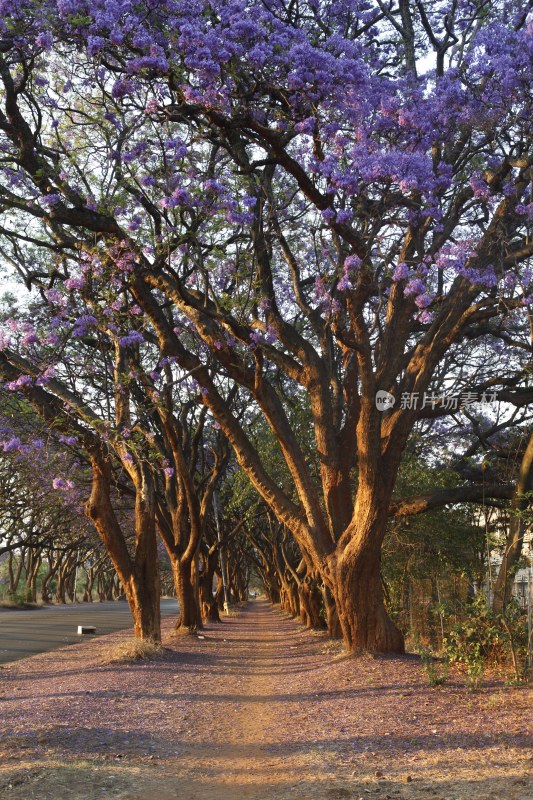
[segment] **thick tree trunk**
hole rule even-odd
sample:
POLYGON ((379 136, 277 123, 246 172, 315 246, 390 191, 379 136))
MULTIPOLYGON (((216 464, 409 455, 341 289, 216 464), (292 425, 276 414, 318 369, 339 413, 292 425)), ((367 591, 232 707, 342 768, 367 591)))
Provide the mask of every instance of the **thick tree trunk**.
POLYGON ((152 479, 148 471, 142 470, 137 478, 135 485, 136 492, 135 505, 135 523, 136 547, 132 570, 127 580, 118 569, 115 583, 118 592, 121 583, 126 595, 134 620, 134 631, 136 638, 161 642, 160 589, 159 564, 156 539, 154 493, 152 479))
POLYGON ((279 590, 276 586, 272 585, 267 585, 269 586, 265 586, 265 591, 270 602, 274 605, 278 605, 280 602, 280 594, 279 590))
POLYGON ((200 582, 200 591, 201 613, 202 619, 204 623, 213 622, 219 623, 221 620, 218 606, 212 591, 212 575, 210 582, 202 578, 200 582))
POLYGON ((276 565, 279 578, 281 584, 280 595, 280 604, 282 609, 294 617, 299 615, 299 607, 298 590, 295 582, 288 569, 284 569, 279 560, 276 565))
POLYGON ((325 626, 325 620, 320 616, 321 606, 321 593, 315 580, 308 577, 302 581, 299 587, 300 615, 301 621, 306 627, 316 629, 323 629, 325 626))
POLYGON ((326 613, 326 621, 329 639, 342 639, 343 637, 342 630, 334 596, 329 588, 325 584, 322 589, 323 600, 326 613))
POLYGON ((183 634, 194 634, 202 627, 202 623, 199 611, 197 593, 192 574, 192 564, 190 561, 181 559, 178 557, 172 557, 171 561, 174 580, 175 591, 179 607, 179 615, 176 627, 177 632, 183 634))
POLYGON ((333 589, 339 621, 347 650, 351 652, 392 653, 405 653, 403 635, 389 617, 385 609, 380 569, 381 542, 378 537, 369 539, 363 547, 353 540, 338 557, 335 569, 335 585, 333 589))
POLYGON ((291 600, 290 594, 288 590, 284 584, 280 592, 280 603, 281 609, 292 616, 294 616, 291 600))
POLYGON ((288 581, 288 590, 287 588, 289 607, 289 611, 293 617, 299 616, 300 610, 298 588, 294 580, 291 577, 288 581))
MULTIPOLYGON (((92 491, 86 510, 104 544, 125 592, 134 622, 134 632, 137 639, 161 642, 159 565, 155 527, 154 489, 149 471, 141 467, 134 476, 135 490, 135 556, 131 557, 121 528, 111 503, 109 469, 104 456, 97 452, 91 454, 93 472, 92 491)), ((113 579, 110 587, 113 592, 113 579)))
POLYGON ((201 616, 203 623, 212 622, 221 622, 218 606, 213 591, 213 581, 215 573, 215 567, 216 557, 210 554, 204 557, 204 569, 199 578, 199 587, 201 616))
POLYGON ((134 636, 139 639, 161 642, 160 596, 158 570, 154 571, 151 564, 147 563, 139 569, 130 577, 129 581, 123 584, 127 600, 134 622, 134 636))

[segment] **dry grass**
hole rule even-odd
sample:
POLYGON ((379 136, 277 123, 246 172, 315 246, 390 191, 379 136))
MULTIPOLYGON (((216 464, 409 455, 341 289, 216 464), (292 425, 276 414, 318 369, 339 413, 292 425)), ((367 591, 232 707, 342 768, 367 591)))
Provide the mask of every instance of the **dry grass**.
POLYGON ((0 608, 4 609, 13 610, 34 610, 39 609, 44 607, 43 603, 39 602, 36 603, 13 600, 8 598, 2 598, 0 601, 0 608))
POLYGON ((161 644, 148 640, 141 640, 130 638, 106 648, 102 651, 100 662, 105 664, 114 663, 124 663, 142 660, 154 660, 160 658, 164 655, 165 649, 161 644))
POLYGON ((324 644, 324 645, 321 649, 322 654, 334 656, 335 658, 347 655, 347 654, 343 640, 336 639, 334 640, 330 640, 324 644))
POLYGON ((233 603, 229 605, 227 613, 224 609, 219 609, 219 613, 221 618, 228 617, 237 617, 242 609, 246 607, 247 603, 245 602, 241 602, 237 603, 233 603))

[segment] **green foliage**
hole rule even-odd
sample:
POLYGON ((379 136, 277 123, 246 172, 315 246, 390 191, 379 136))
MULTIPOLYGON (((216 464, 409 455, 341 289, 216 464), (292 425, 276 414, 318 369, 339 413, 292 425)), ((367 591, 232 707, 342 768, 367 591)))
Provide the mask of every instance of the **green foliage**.
MULTIPOLYGON (((479 583, 484 573, 486 538, 484 529, 472 523, 472 511, 465 506, 457 506, 450 509, 432 511, 405 519, 392 520, 383 547, 382 573, 387 589, 387 609, 400 628, 406 632, 412 627, 422 636, 428 632, 434 645, 440 644, 442 620, 448 616, 450 602, 454 602, 466 591, 467 581, 479 583), (413 587, 428 598, 429 603, 413 604, 414 612, 409 613, 409 593, 413 587)), ((453 470, 443 468, 436 471, 420 457, 408 456, 402 464, 396 488, 396 497, 406 497, 437 489, 454 488, 463 481, 453 470)))
POLYGON ((88 27, 93 21, 92 17, 88 15, 77 14, 73 14, 69 16, 69 22, 73 27, 77 28, 81 28, 88 27))
POLYGON ((415 642, 416 646, 422 662, 423 668, 428 678, 429 682, 432 686, 436 686, 443 685, 447 679, 450 664, 450 660, 447 656, 443 659, 436 659, 432 652, 421 643, 417 636, 415 642))
POLYGON ((525 676, 527 652, 527 627, 524 613, 516 604, 509 604, 503 617, 493 613, 483 595, 479 593, 463 610, 462 618, 460 622, 452 626, 444 641, 444 649, 450 661, 464 666, 469 688, 475 690, 481 686, 486 665, 506 662, 512 659, 515 678, 519 680, 525 676))
POLYGON ((31 593, 30 595, 24 587, 14 592, 8 590, 3 593, 0 590, 0 606, 8 608, 25 608, 36 605, 32 602, 31 593))

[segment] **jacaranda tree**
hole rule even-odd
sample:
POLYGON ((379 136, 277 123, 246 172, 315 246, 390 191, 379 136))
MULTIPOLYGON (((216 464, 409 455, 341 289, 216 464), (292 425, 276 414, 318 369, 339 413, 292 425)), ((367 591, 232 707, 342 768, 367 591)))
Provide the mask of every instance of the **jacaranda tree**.
MULTIPOLYGON (((2 0, 0 37, 2 254, 27 284, 41 288, 44 324, 11 339, 6 330, 2 362, 21 373, 11 384, 28 395, 49 368, 60 372, 65 338, 95 338, 101 351, 115 349, 115 450, 123 426, 119 398, 137 378, 129 356, 148 347, 158 349, 159 379, 168 383, 193 370, 201 397, 234 449, 238 461, 269 508, 292 533, 307 565, 333 598, 347 648, 402 652, 403 638, 384 611, 379 557, 402 453, 434 382, 447 353, 464 353, 463 341, 491 341, 494 327, 527 323, 532 291, 530 266, 533 224, 531 106, 533 36, 530 3, 507 0, 378 0, 293 0, 2 0), (226 400, 232 385, 265 415, 292 481, 282 486, 226 400), (287 408, 294 402, 308 403, 320 469, 316 478, 287 408), (377 392, 387 392, 396 399, 378 407, 377 392)), ((491 386, 505 386, 509 366, 524 362, 524 351, 511 345, 491 386)), ((47 383, 49 393, 61 394, 58 378, 47 383)), ((159 389, 149 386, 151 402, 160 403, 159 389)))

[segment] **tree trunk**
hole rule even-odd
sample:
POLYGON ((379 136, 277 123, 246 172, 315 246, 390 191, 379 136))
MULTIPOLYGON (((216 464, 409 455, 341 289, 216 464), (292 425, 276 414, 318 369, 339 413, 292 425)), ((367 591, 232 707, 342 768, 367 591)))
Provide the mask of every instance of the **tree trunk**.
POLYGON ((83 602, 87 602, 92 603, 93 599, 92 593, 94 585, 96 575, 94 567, 89 567, 86 572, 86 580, 84 590, 83 598, 83 602))
POLYGON ((325 620, 320 616, 321 604, 321 595, 315 580, 307 576, 302 582, 299 587, 300 615, 301 621, 306 627, 316 629, 323 629, 325 626, 325 620))
POLYGON ((289 576, 287 580, 287 592, 289 608, 289 613, 294 617, 299 616, 300 610, 298 588, 292 576, 289 576))
POLYGON ((53 551, 48 551, 47 561, 48 567, 47 572, 43 579, 41 589, 42 602, 47 605, 51 600, 51 584, 52 580, 56 574, 60 564, 59 560, 54 558, 53 551))
POLYGON ((326 620, 329 639, 342 639, 343 635, 339 617, 334 597, 330 589, 325 584, 322 589, 323 600, 326 613, 326 620))
POLYGON ((510 599, 514 577, 522 552, 525 528, 524 521, 522 515, 528 501, 528 494, 533 488, 533 434, 531 434, 521 463, 514 497, 511 503, 511 513, 510 526, 502 561, 494 588, 493 611, 498 614, 504 613, 506 606, 510 599))
POLYGON ((265 591, 270 602, 274 605, 279 604, 280 600, 280 594, 279 590, 276 586, 272 584, 267 584, 269 585, 265 585, 265 591))
POLYGON ((494 585, 494 591, 492 607, 495 614, 501 614, 505 612, 505 609, 511 598, 513 582, 522 552, 525 529, 524 521, 516 516, 512 516, 508 535, 502 560, 496 581, 494 585))
POLYGON ((176 627, 176 632, 184 634, 195 634, 202 626, 197 599, 197 592, 194 583, 192 572, 192 563, 188 560, 183 560, 178 557, 172 557, 171 561, 174 579, 175 592, 178 600, 179 610, 179 615, 176 627))
POLYGON ((335 569, 335 584, 333 588, 340 625, 347 650, 351 652, 392 653, 405 653, 403 635, 389 617, 385 609, 380 569, 381 553, 381 539, 370 536, 363 546, 354 538, 338 557, 335 569))
POLYGON ((66 604, 66 572, 67 568, 65 563, 63 560, 58 570, 57 575, 57 580, 55 598, 55 602, 58 604, 66 604))
POLYGON ((221 572, 215 567, 215 573, 217 580, 217 584, 214 597, 214 601, 219 612, 224 611, 225 609, 225 604, 224 587, 221 572))
POLYGON ((155 521, 154 487, 151 475, 147 469, 141 467, 135 481, 135 534, 136 544, 133 568, 127 579, 117 569, 117 589, 121 583, 134 619, 134 633, 136 638, 157 642, 161 642, 160 590, 159 567, 155 521))
POLYGON ((157 642, 161 641, 160 599, 159 588, 159 579, 158 572, 154 572, 151 565, 147 563, 133 575, 127 583, 123 584, 126 597, 134 622, 134 634, 135 638, 157 642))
POLYGON ((215 572, 215 567, 214 563, 209 563, 211 559, 207 558, 204 561, 204 570, 200 576, 199 581, 200 601, 202 621, 205 623, 210 622, 221 622, 219 611, 213 592, 213 580, 215 572))
POLYGON ((155 526, 154 488, 151 476, 147 468, 142 465, 132 476, 135 486, 135 555, 131 557, 120 525, 115 514, 110 496, 110 474, 107 462, 100 452, 92 451, 91 456, 93 471, 92 491, 86 510, 104 544, 122 585, 133 617, 135 638, 161 642, 159 567, 155 526))

